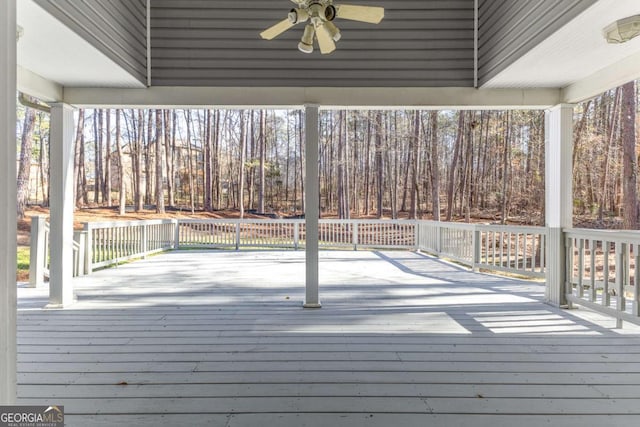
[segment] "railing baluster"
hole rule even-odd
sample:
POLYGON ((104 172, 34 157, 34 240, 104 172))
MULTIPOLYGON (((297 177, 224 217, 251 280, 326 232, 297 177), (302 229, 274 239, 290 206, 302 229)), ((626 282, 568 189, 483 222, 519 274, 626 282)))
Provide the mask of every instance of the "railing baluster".
POLYGON ((578 281, 577 285, 578 297, 583 299, 584 295, 584 288, 583 284, 584 272, 584 262, 585 240, 583 239, 579 239, 578 246, 578 275, 577 279, 578 281))
POLYGON ((640 244, 635 244, 637 245, 633 245, 634 263, 634 279, 632 284, 633 286, 633 299, 632 314, 637 317, 640 316, 640 294, 639 290, 640 260, 640 244))
MULTIPOLYGON (((626 257, 624 253, 627 247, 626 243, 616 242, 615 248, 616 258, 616 281, 615 285, 616 293, 616 311, 621 312, 625 312, 624 283, 625 274, 624 273, 626 257)), ((622 328, 622 319, 618 317, 616 320, 616 328, 622 328)))
POLYGON ((602 305, 608 307, 610 306, 609 278, 610 275, 609 260, 610 242, 604 240, 603 245, 603 252, 604 256, 603 261, 603 270, 604 278, 603 282, 602 305))

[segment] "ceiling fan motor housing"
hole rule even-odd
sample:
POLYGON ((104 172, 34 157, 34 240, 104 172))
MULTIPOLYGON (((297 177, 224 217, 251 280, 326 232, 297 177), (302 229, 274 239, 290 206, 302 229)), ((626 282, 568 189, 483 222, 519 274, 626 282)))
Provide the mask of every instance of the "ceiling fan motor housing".
POLYGON ((336 8, 331 4, 330 4, 325 7, 324 14, 326 20, 328 21, 332 21, 335 19, 336 15, 336 8))

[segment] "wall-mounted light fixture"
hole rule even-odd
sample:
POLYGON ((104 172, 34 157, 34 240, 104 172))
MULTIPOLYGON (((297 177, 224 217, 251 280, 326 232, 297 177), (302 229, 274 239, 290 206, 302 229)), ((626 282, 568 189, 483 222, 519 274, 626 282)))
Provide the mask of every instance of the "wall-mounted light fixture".
POLYGON ((616 21, 603 29, 603 35, 608 43, 615 44, 624 43, 640 35, 640 15, 635 15, 630 17, 624 18, 616 21))

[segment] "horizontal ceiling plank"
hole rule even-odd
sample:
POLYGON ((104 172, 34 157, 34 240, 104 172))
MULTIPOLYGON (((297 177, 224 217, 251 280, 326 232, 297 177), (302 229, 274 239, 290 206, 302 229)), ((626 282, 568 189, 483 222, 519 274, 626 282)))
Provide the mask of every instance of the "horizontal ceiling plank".
MULTIPOLYGON (((218 60, 223 59, 252 60, 257 59, 294 60, 310 60, 307 55, 299 51, 289 44, 283 49, 278 49, 271 46, 253 51, 249 57, 245 51, 237 49, 217 49, 213 53, 211 49, 197 48, 166 48, 153 55, 153 61, 162 60, 172 60, 177 63, 177 59, 189 60, 208 59, 218 60)), ((431 61, 438 60, 464 59, 472 61, 473 50, 471 46, 464 49, 459 48, 425 49, 412 51, 395 49, 391 50, 377 50, 373 56, 370 51, 360 50, 347 50, 339 43, 339 49, 331 53, 332 60, 366 60, 370 61, 383 60, 418 60, 423 59, 431 61)), ((318 57, 312 54, 314 60, 318 57)), ((326 57, 321 57, 324 62, 326 57)))
POLYGON ((259 80, 273 78, 303 77, 324 80, 330 78, 373 79, 401 80, 406 79, 421 80, 429 77, 434 80, 459 79, 473 77, 473 69, 450 70, 426 70, 396 69, 349 69, 335 70, 336 76, 328 76, 325 70, 309 68, 291 69, 261 69, 259 78, 254 71, 246 68, 238 69, 209 69, 205 70, 191 69, 165 69, 157 68, 153 79, 172 77, 176 79, 183 78, 191 80, 196 79, 219 78, 251 78, 259 80))
MULTIPOLYGON (((153 0, 152 5, 153 9, 173 9, 177 8, 196 9, 251 9, 260 8, 277 10, 282 8, 289 9, 296 6, 288 0, 217 0, 213 1, 209 0, 153 0)), ((349 0, 344 3, 357 5, 380 6, 389 9, 407 9, 411 10, 420 9, 467 9, 473 6, 473 0, 349 0)), ((342 3, 341 1, 335 1, 336 5, 342 3)))
MULTIPOLYGON (((411 51, 435 49, 467 49, 472 48, 467 40, 426 40, 416 41, 394 40, 381 40, 375 41, 364 39, 352 39, 346 38, 341 40, 337 43, 338 49, 365 49, 374 58, 378 49, 382 49, 407 50, 411 51)), ((187 40, 166 39, 162 40, 156 40, 151 44, 154 49, 159 47, 174 48, 206 48, 211 49, 211 57, 215 57, 215 49, 245 49, 245 54, 250 55, 252 51, 264 49, 283 49, 290 48, 296 52, 298 40, 287 39, 267 41, 262 40, 258 40, 258 44, 254 46, 247 46, 246 42, 242 40, 187 40)))
MULTIPOLYGON (((211 30, 231 30, 240 31, 248 29, 258 31, 264 27, 269 26, 285 18, 279 16, 273 19, 256 18, 252 19, 235 17, 226 18, 218 17, 214 19, 177 19, 173 18, 161 19, 153 19, 152 24, 155 35, 160 35, 172 31, 182 31, 198 29, 211 30)), ((375 25, 363 23, 352 23, 347 21, 337 20, 333 23, 340 29, 357 29, 381 32, 402 29, 406 30, 423 31, 432 29, 449 30, 473 30, 473 17, 469 19, 446 18, 438 19, 419 19, 414 17, 414 19, 385 20, 383 24, 375 25)), ((296 27, 303 28, 304 24, 300 23, 296 27)))
MULTIPOLYGON (((413 31, 409 29, 405 29, 378 31, 351 29, 349 30, 342 30, 342 37, 347 39, 347 35, 354 39, 398 39, 410 41, 411 40, 430 40, 434 39, 445 40, 469 40, 473 35, 473 30, 426 29, 419 31, 413 31)), ((164 39, 211 40, 229 39, 244 40, 260 40, 259 32, 254 30, 202 29, 166 29, 161 32, 156 32, 154 40, 164 39)), ((302 35, 303 27, 296 27, 298 31, 290 30, 290 34, 297 34, 298 38, 302 35)))
MULTIPOLYGON (((217 21, 227 19, 237 19, 258 20, 262 21, 279 19, 283 19, 287 17, 289 10, 284 8, 275 10, 261 9, 240 10, 236 9, 191 9, 180 8, 176 9, 152 9, 152 23, 162 26, 173 26, 184 25, 184 21, 217 21)), ((417 21, 458 20, 469 21, 474 19, 473 9, 458 10, 452 9, 408 9, 404 10, 394 9, 387 9, 381 25, 388 22, 417 21)), ((338 18, 336 22, 349 22, 343 19, 338 18)))
MULTIPOLYGON (((397 60, 399 59, 382 60, 378 58, 374 59, 356 61, 349 59, 327 61, 317 55, 313 58, 305 61, 304 64, 318 70, 333 70, 338 73, 342 70, 351 70, 355 69, 368 70, 374 69, 379 70, 421 70, 425 71, 438 70, 453 70, 462 69, 473 70, 473 62, 467 59, 434 61, 421 59, 397 60)), ((250 58, 225 60, 217 58, 215 59, 194 59, 186 60, 185 66, 181 68, 173 68, 174 61, 158 59, 152 61, 153 68, 160 72, 167 69, 172 69, 179 73, 184 73, 185 68, 195 72, 199 70, 206 72, 213 70, 246 69, 250 70, 257 69, 271 70, 275 69, 284 71, 293 70, 300 66, 300 62, 295 59, 291 60, 273 59, 254 59, 250 58)))
MULTIPOLYGON (((333 87, 340 88, 352 88, 385 87, 393 88, 414 87, 427 88, 434 87, 471 87, 468 83, 468 79, 448 79, 444 80, 440 79, 436 80, 428 79, 398 79, 391 81, 388 79, 370 79, 364 80, 360 78, 348 79, 337 78, 332 80, 333 87)), ((211 78, 195 79, 191 80, 196 86, 207 87, 226 87, 230 86, 247 87, 255 87, 256 82, 262 86, 270 85, 276 87, 297 87, 320 88, 324 87, 322 79, 313 79, 301 77, 289 78, 282 77, 270 79, 265 79, 258 82, 253 78, 236 78, 234 76, 218 79, 211 78)), ((171 79, 159 78, 153 85, 159 87, 175 86, 180 85, 183 80, 179 79, 171 79)))

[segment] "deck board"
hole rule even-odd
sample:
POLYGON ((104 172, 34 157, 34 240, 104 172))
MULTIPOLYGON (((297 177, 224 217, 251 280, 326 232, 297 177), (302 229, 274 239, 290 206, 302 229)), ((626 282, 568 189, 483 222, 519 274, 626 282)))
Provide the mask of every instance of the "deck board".
POLYGON ((640 332, 637 328, 614 330, 615 321, 583 310, 562 311, 542 303, 543 285, 474 273, 423 255, 407 252, 321 252, 321 310, 302 310, 304 254, 300 252, 183 251, 164 254, 75 280, 79 302, 66 310, 41 310, 47 298, 43 289, 19 289, 18 345, 19 403, 65 405, 67 426, 150 425, 277 426, 452 426, 534 426, 541 425, 574 426, 590 424, 619 425, 640 420, 640 332))

